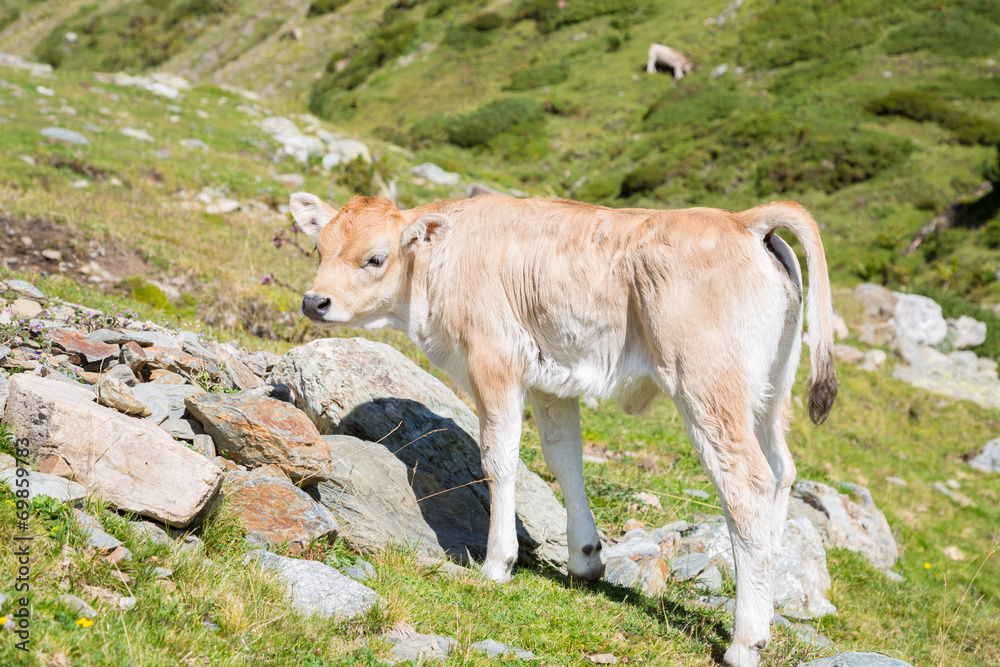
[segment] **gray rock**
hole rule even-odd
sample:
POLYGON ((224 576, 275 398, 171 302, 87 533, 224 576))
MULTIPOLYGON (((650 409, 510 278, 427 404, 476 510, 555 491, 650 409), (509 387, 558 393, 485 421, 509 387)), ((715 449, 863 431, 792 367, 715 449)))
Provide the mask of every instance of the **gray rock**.
POLYGON ((885 321, 893 317, 897 301, 897 295, 882 286, 869 283, 862 283, 855 287, 853 295, 863 305, 868 316, 878 321, 885 321))
POLYGON ((722 587, 722 575, 720 569, 716 566, 712 566, 701 572, 696 578, 696 584, 700 586, 705 590, 711 593, 718 593, 722 587))
POLYGON ((710 499, 710 494, 702 490, 696 489, 684 489, 683 492, 684 494, 689 496, 694 497, 701 499, 710 499))
POLYGON ((670 573, 672 578, 676 581, 685 581, 696 578, 700 573, 708 567, 709 563, 709 558, 703 553, 696 552, 680 556, 672 561, 670 565, 670 573))
POLYGON ((0 412, 2 412, 5 408, 10 389, 8 377, 5 371, 0 370, 0 412))
POLYGON ((496 194, 501 194, 499 191, 485 185, 476 183, 471 185, 466 188, 466 194, 467 198, 473 198, 477 196, 496 194))
POLYGON ((799 663, 798 667, 913 667, 908 663, 882 654, 874 653, 848 652, 805 662, 799 663))
POLYGON ((91 339, 108 344, 121 345, 129 341, 134 341, 142 347, 154 347, 166 349, 181 349, 181 344, 174 337, 164 333, 149 331, 116 331, 105 329, 99 329, 87 335, 91 339))
POLYGON ((419 665, 429 660, 444 660, 457 645, 456 640, 443 636, 411 633, 400 637, 388 635, 384 636, 392 645, 392 662, 412 661, 419 665))
POLYGON ((975 504, 973 500, 967 496, 957 491, 951 489, 941 482, 937 482, 933 485, 936 490, 949 498, 961 506, 966 507, 972 506, 975 504))
POLYGON ((6 281, 7 286, 11 289, 22 295, 37 299, 45 299, 48 297, 32 283, 26 281, 15 279, 10 279, 6 281))
POLYGON ((893 315, 896 323, 896 338, 906 338, 919 345, 935 346, 944 341, 948 331, 948 326, 943 316, 941 306, 931 299, 925 296, 895 292, 897 301, 893 315))
POLYGON ((78 132, 57 127, 47 127, 40 130, 40 134, 48 138, 58 141, 69 143, 84 145, 90 145, 91 143, 86 137, 78 132))
POLYGON ((205 393, 203 389, 197 385, 187 384, 178 385, 170 384, 156 384, 158 385, 147 384, 146 386, 154 387, 159 392, 166 396, 168 405, 168 416, 171 418, 194 418, 187 408, 185 401, 188 397, 194 396, 198 396, 205 393))
POLYGON ((793 633, 804 643, 808 645, 820 648, 824 648, 832 645, 831 640, 818 632, 810 626, 802 624, 792 624, 791 627, 793 633))
POLYGON ((326 148, 327 152, 322 159, 322 165, 323 169, 328 169, 343 164, 347 164, 352 162, 359 158, 368 163, 372 161, 368 147, 363 143, 359 141, 347 139, 340 139, 328 142, 326 148))
POLYGON ((166 431, 172 438, 188 441, 193 441, 197 435, 203 434, 203 430, 201 424, 195 420, 191 419, 178 419, 168 418, 160 424, 160 427, 166 431))
POLYGON ((1000 473, 1000 438, 996 438, 986 443, 983 450, 980 454, 969 460, 969 465, 984 472, 991 473, 1000 473))
POLYGON ((58 599, 60 603, 72 609, 76 615, 88 619, 92 619, 97 616, 97 612, 86 602, 75 595, 67 594, 62 594, 58 599))
POLYGON ((16 486, 16 480, 25 476, 28 478, 29 500, 40 495, 46 495, 65 503, 74 503, 85 498, 87 492, 81 484, 54 475, 31 471, 24 468, 11 468, 0 473, 0 481, 2 481, 13 490, 21 487, 16 486), (19 474, 19 470, 24 472, 19 474))
POLYGON ((107 375, 120 381, 130 388, 135 386, 138 382, 137 377, 129 366, 121 364, 110 369, 107 373, 107 375))
POLYGON ((640 575, 640 570, 638 564, 629 558, 625 557, 609 557, 605 556, 606 569, 605 570, 604 579, 610 583, 620 586, 630 588, 636 585, 640 575))
POLYGON ((488 639, 471 644, 471 648, 474 652, 486 654, 489 658, 502 657, 515 657, 519 659, 534 659, 534 655, 532 652, 517 648, 497 641, 492 639, 488 639))
POLYGON ((412 168, 411 171, 414 175, 425 179, 435 184, 449 186, 457 185, 461 178, 459 174, 452 172, 448 172, 433 163, 424 163, 412 168))
POLYGON ((480 575, 475 571, 457 564, 449 560, 432 557, 424 556, 417 559, 417 563, 422 567, 435 573, 440 577, 454 578, 475 577, 480 575))
POLYGON ((167 395, 162 390, 161 386, 146 383, 138 384, 131 388, 133 397, 150 411, 150 415, 145 418, 156 424, 162 424, 171 415, 171 406, 167 395))
POLYGON ((126 610, 130 609, 135 606, 137 602, 137 598, 129 596, 123 596, 118 598, 118 605, 122 610, 126 610))
POLYGON ((346 568, 343 573, 358 582, 363 582, 376 578, 376 572, 374 566, 370 563, 362 559, 358 559, 355 564, 346 568))
POLYGON ((623 538, 622 541, 609 545, 604 550, 604 558, 607 560, 614 558, 636 559, 646 557, 659 555, 660 551, 659 543, 647 538, 645 534, 628 539, 623 538))
POLYGON ((782 541, 782 548, 775 567, 774 592, 775 605, 781 607, 786 614, 791 613, 799 617, 816 617, 836 613, 836 608, 825 597, 830 585, 830 580, 822 538, 812 523, 806 517, 786 520, 782 541))
POLYGON ((117 410, 127 415, 132 415, 142 417, 149 417, 153 412, 134 396, 132 391, 124 382, 109 375, 104 375, 94 386, 99 403, 106 406, 117 410))
POLYGON ((983 322, 979 321, 967 316, 961 316, 957 319, 950 319, 947 321, 949 330, 948 337, 954 349, 962 349, 968 347, 975 347, 981 345, 985 342, 987 333, 987 325, 983 322))
POLYGON ((259 549, 250 551, 244 560, 248 563, 255 561, 263 568, 276 571, 290 595, 293 607, 305 614, 315 614, 340 620, 349 620, 366 613, 374 604, 384 603, 380 596, 369 588, 340 573, 335 569, 317 561, 300 560, 279 556, 259 549))
MULTIPOLYGON (((817 511, 804 513, 815 525, 823 539, 824 545, 844 548, 861 553, 877 568, 884 569, 892 568, 899 556, 899 552, 890 527, 884 515, 871 500, 871 495, 865 487, 853 486, 861 490, 861 505, 827 485, 808 480, 801 480, 793 487, 793 497, 817 511)), ((789 503, 789 517, 803 516, 798 511, 803 505, 789 503)))
POLYGON ((166 579, 172 576, 173 572, 171 569, 159 567, 154 567, 153 569, 154 579, 166 579))
POLYGON ((132 521, 130 524, 133 530, 144 535, 149 541, 159 545, 169 545, 171 541, 164 527, 154 522, 148 521, 132 521))
POLYGON ((201 453, 210 459, 211 459, 217 456, 213 438, 209 435, 205 434, 196 434, 193 441, 195 451, 201 453))
POLYGON ((244 393, 267 398, 271 398, 295 405, 295 400, 290 388, 286 385, 282 384, 277 385, 263 385, 250 389, 244 391, 244 393))
MULTIPOLYGON (((328 505, 343 527, 342 537, 358 550, 384 548, 391 540, 416 544, 423 555, 452 557, 461 562, 484 556, 488 523, 489 494, 483 478, 478 442, 479 424, 476 415, 440 382, 389 346, 362 339, 322 339, 289 351, 268 378, 270 383, 290 386, 297 406, 311 418, 322 433, 345 434, 354 438, 327 438, 333 462, 330 481, 318 485, 319 500, 328 505), (415 500, 448 490, 419 503, 415 500)), ((565 512, 546 483, 519 462, 515 485, 517 528, 523 562, 565 572, 567 553, 565 512)))
MULTIPOLYGON (((111 551, 120 546, 124 548, 122 542, 105 532, 102 525, 95 519, 83 512, 74 508, 72 511, 75 522, 80 526, 86 537, 88 547, 99 549, 103 551, 111 551)), ((131 554, 129 553, 125 560, 131 560, 131 554)))

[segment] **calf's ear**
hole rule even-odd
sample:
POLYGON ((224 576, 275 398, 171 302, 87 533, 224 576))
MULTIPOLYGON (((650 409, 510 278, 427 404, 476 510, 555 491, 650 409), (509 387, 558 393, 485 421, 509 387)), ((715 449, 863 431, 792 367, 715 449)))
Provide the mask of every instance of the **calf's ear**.
POLYGON ((326 224, 336 216, 338 210, 321 201, 314 195, 304 192, 298 192, 291 195, 289 207, 297 226, 301 229, 315 241, 326 224))
POLYGON ((452 222, 450 218, 443 214, 433 213, 419 217, 404 228, 401 237, 401 246, 404 251, 409 251, 430 246, 438 242, 444 237, 452 222))

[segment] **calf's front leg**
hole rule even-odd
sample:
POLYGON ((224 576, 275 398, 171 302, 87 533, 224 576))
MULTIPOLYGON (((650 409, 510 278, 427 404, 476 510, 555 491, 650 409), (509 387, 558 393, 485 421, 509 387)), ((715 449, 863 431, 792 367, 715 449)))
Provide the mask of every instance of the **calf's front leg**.
POLYGON ((568 569, 571 577, 588 581, 598 580, 603 575, 605 567, 601 557, 602 546, 588 502, 582 472, 582 442, 580 430, 579 398, 562 398, 542 392, 532 391, 530 396, 539 428, 543 453, 547 464, 559 483, 565 499, 567 514, 567 532, 569 552, 568 569))
POLYGON ((515 478, 518 464, 524 394, 520 384, 512 382, 510 369, 494 361, 485 365, 470 365, 470 382, 480 419, 480 441, 482 466, 490 495, 490 523, 486 558, 482 571, 488 578, 501 583, 508 581, 518 555, 515 515, 515 478))

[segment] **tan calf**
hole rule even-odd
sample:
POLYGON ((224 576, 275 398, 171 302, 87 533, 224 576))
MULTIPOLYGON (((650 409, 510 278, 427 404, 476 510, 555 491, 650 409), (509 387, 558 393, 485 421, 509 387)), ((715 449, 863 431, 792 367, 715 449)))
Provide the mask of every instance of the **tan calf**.
POLYGON ((618 399, 628 412, 642 411, 659 392, 670 396, 685 420, 692 443, 723 504, 734 548, 737 585, 735 630, 724 660, 737 667, 755 666, 770 637, 773 575, 795 469, 785 442, 791 389, 801 349, 802 285, 796 256, 772 230, 784 226, 802 242, 810 275, 808 319, 812 349, 808 410, 815 423, 825 420, 837 389, 832 349, 830 288, 818 228, 806 211, 794 203, 776 203, 739 213, 702 208, 674 211, 606 208, 568 201, 520 200, 498 195, 433 204, 402 212, 386 199, 355 197, 338 211, 311 195, 297 192, 290 201, 297 224, 316 239, 322 260, 314 283, 303 299, 303 313, 319 326, 378 327, 389 325, 406 332, 431 360, 469 390, 478 407, 483 466, 491 496, 490 530, 484 572, 497 581, 507 580, 518 553, 513 494, 524 398, 534 405, 545 458, 564 492, 568 517, 569 571, 589 581, 602 576, 601 544, 587 500, 582 476, 579 395, 618 399))

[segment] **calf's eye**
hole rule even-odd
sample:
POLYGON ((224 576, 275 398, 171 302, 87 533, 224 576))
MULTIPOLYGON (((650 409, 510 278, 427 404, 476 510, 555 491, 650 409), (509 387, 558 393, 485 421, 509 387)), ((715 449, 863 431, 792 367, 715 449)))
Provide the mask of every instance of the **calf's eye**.
POLYGON ((366 264, 366 267, 379 268, 384 264, 386 257, 385 255, 377 255, 370 258, 366 264))

